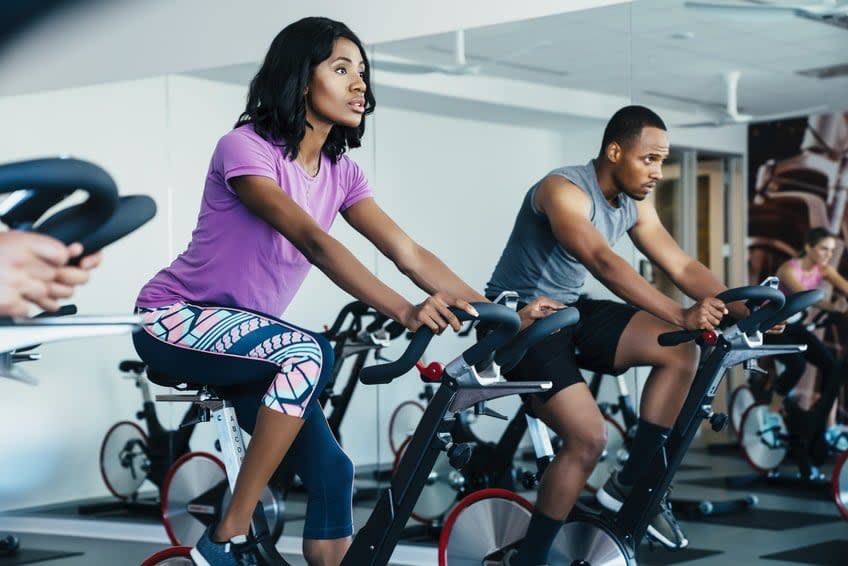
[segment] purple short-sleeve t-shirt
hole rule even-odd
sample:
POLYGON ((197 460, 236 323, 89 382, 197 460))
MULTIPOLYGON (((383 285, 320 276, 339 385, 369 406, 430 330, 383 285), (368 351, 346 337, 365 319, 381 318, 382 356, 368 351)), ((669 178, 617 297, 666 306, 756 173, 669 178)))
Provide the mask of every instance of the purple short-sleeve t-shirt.
POLYGON ((343 155, 334 163, 322 152, 319 173, 311 178, 294 162, 284 157, 282 148, 260 137, 250 124, 231 130, 220 139, 213 154, 206 179, 198 220, 188 247, 167 267, 159 272, 141 289, 136 306, 152 308, 184 301, 246 308, 277 316, 282 314, 303 282, 311 265, 303 255, 280 233, 245 207, 228 181, 237 176, 254 175, 271 178, 327 232, 338 213, 373 194, 365 176, 355 162, 343 155))

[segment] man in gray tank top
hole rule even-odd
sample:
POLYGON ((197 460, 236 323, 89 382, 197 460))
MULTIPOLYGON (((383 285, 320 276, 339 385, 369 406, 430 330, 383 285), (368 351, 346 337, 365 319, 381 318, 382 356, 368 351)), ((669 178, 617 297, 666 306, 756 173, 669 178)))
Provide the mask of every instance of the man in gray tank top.
MULTIPOLYGON (((715 296, 726 288, 706 267, 685 253, 662 225, 649 196, 662 176, 662 165, 670 150, 664 122, 653 111, 640 106, 628 106, 615 113, 606 128, 598 157, 585 165, 554 169, 528 191, 519 210, 513 230, 485 291, 490 298, 506 290, 516 290, 525 304, 543 295, 580 308, 581 322, 538 343, 506 377, 517 380, 550 379, 554 384, 551 392, 527 398, 530 409, 567 442, 542 477, 536 507, 523 544, 504 558, 504 565, 517 566, 545 564, 551 544, 605 447, 605 422, 578 368, 616 375, 636 366, 652 366, 641 401, 640 420, 627 463, 598 492, 599 503, 616 512, 638 478, 665 441, 684 402, 696 370, 700 351, 694 343, 662 348, 657 341, 658 334, 679 329, 712 329, 728 310, 715 296), (651 261, 661 268, 684 293, 699 301, 687 309, 661 294, 611 248, 625 233, 651 261), (591 300, 579 296, 589 272, 625 302, 591 300)), ((688 544, 665 500, 647 533, 668 547, 681 548, 688 544)))

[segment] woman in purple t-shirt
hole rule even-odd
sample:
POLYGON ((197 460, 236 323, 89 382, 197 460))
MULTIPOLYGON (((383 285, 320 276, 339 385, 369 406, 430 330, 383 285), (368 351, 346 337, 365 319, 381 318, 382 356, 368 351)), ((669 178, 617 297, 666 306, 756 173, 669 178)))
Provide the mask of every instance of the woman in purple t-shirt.
MULTIPOLYGON (((414 331, 423 325, 437 332, 461 326, 448 307, 455 306, 475 314, 468 301, 485 301, 433 254, 416 243, 376 204, 360 167, 342 153, 359 145, 364 131, 364 116, 372 112, 376 103, 369 86, 369 65, 360 41, 345 25, 325 18, 306 18, 284 28, 273 42, 263 64, 250 85, 246 109, 233 130, 221 138, 211 159, 197 225, 188 248, 141 289, 136 306, 145 319, 145 331, 135 338, 136 349, 152 370, 169 375, 190 375, 218 388, 234 402, 242 427, 253 434, 229 506, 220 523, 209 528, 191 552, 197 564, 235 564, 255 506, 269 479, 287 452, 308 492, 303 550, 309 564, 338 564, 351 542, 353 465, 335 441, 315 400, 332 366, 332 350, 324 338, 264 313, 282 314, 314 264, 344 290, 414 331), (430 297, 416 306, 379 280, 327 231, 338 212, 430 297)), ((520 312, 524 325, 562 305, 541 298, 520 312)))

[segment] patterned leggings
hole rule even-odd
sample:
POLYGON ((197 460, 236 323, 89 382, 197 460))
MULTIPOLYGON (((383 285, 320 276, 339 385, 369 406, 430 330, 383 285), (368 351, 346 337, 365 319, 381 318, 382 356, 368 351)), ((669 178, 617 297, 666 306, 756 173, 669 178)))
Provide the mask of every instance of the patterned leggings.
POLYGON ((262 359, 276 364, 280 368, 262 400, 266 407, 282 413, 302 418, 311 399, 322 370, 322 349, 316 338, 306 332, 277 320, 251 312, 232 308, 206 307, 181 302, 168 306, 150 309, 138 308, 143 318, 145 332, 173 346, 206 352, 262 359))
POLYGON ((299 476, 307 490, 307 504, 303 535, 307 539, 336 539, 352 535, 352 492, 354 469, 352 462, 333 437, 317 399, 333 368, 333 350, 324 338, 263 314, 234 308, 181 303, 157 308, 137 308, 144 321, 144 331, 134 334, 134 342, 140 356, 151 368, 174 378, 182 378, 212 386, 235 406, 240 426, 249 433, 253 433, 257 413, 261 404, 279 412, 303 418, 304 423, 285 459, 286 466, 299 476))

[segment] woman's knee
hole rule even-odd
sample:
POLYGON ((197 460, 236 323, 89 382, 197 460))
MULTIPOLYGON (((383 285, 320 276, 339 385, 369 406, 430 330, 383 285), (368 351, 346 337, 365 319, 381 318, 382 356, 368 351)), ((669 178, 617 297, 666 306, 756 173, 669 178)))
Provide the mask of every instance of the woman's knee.
POLYGON ((333 352, 324 338, 306 331, 298 330, 277 335, 270 340, 271 346, 262 346, 273 351, 279 368, 263 399, 263 403, 269 408, 294 416, 303 418, 307 415, 307 411, 318 397, 333 369, 333 352))
POLYGON ((335 443, 333 447, 322 448, 313 463, 312 469, 305 471, 305 477, 301 478, 307 489, 310 499, 319 499, 323 501, 346 501, 352 499, 352 492, 354 476, 354 464, 347 454, 335 443), (324 481, 326 474, 332 476, 330 481, 324 481), (314 476, 318 476, 322 481, 314 481, 314 476))

